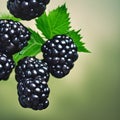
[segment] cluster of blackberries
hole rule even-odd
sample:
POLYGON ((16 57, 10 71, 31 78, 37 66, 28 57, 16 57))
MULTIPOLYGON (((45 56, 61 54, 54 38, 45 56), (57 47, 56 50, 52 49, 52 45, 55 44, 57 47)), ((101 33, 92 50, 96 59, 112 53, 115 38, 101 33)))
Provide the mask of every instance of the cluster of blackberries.
MULTIPOLYGON (((20 60, 17 65, 15 69, 15 77, 18 83, 17 88, 19 101, 20 105, 26 108, 31 108, 35 110, 41 110, 47 108, 49 104, 48 98, 50 91, 49 87, 48 87, 47 83, 49 79, 49 73, 51 73, 54 77, 61 78, 67 75, 70 71, 74 65, 74 62, 77 60, 78 56, 77 52, 77 48, 72 39, 66 35, 56 35, 51 39, 46 41, 43 45, 41 49, 43 53, 43 60, 39 60, 34 56, 32 57, 28 56, 20 60)), ((12 58, 12 55, 20 51, 26 46, 31 34, 26 27, 23 26, 20 22, 16 22, 11 20, 0 20, 0 72, 0 80, 6 80, 8 79, 10 74, 15 66, 15 64, 12 58)))
MULTIPOLYGON (((49 97, 50 89, 47 84, 49 79, 50 73, 55 77, 60 78, 61 78, 67 75, 73 67, 74 66, 74 62, 77 60, 78 56, 77 51, 77 47, 74 43, 74 42, 69 36, 65 35, 57 35, 53 37, 54 38, 48 40, 42 45, 41 50, 43 53, 43 60, 39 60, 34 56, 27 56, 20 60, 17 65, 16 68, 12 57, 15 53, 19 52, 26 46, 27 46, 31 34, 28 29, 19 22, 18 22, 11 20, 5 20, 1 19, 0 22, 0 80, 7 80, 14 67, 15 67, 15 77, 18 84, 17 83, 17 88, 18 98, 20 105, 25 108, 31 108, 34 110, 41 110, 47 108, 49 104, 48 97, 49 97)), ((30 20, 35 18, 39 16, 45 12, 46 6, 49 2, 51 0, 8 0, 7 5, 7 7, 11 14, 12 14, 16 17, 20 18, 24 20, 30 20)))
POLYGON ((26 27, 24 26, 19 22, 18 22, 11 20, 7 20, 1 19, 0 22, 0 80, 7 80, 9 77, 10 73, 11 73, 13 68, 15 67, 15 63, 14 63, 12 55, 20 51, 26 46, 27 46, 27 43, 30 38, 30 33, 26 27))
POLYGON ((53 39, 48 40, 42 45, 41 49, 43 53, 43 60, 40 60, 38 59, 34 56, 30 57, 30 56, 25 57, 19 61, 15 69, 15 76, 18 83, 17 87, 20 105, 26 108, 31 108, 35 110, 41 110, 47 108, 49 104, 48 98, 49 96, 50 90, 47 84, 50 74, 49 76, 50 72, 54 77, 61 78, 67 75, 70 71, 74 65, 74 62, 77 60, 78 56, 77 52, 77 48, 72 39, 69 37, 65 35, 57 35, 53 37, 53 39))
MULTIPOLYGON (((18 83, 17 87, 19 99, 21 106, 38 110, 44 109, 49 105, 49 101, 47 99, 49 95, 50 90, 47 84, 48 78, 49 80, 49 75, 48 66, 46 62, 42 60, 38 60, 37 58, 33 57, 26 57, 21 60, 18 63, 15 69, 16 77, 16 79, 18 83)), ((31 34, 29 30, 19 22, 11 20, 0 19, 0 24, 0 80, 6 80, 9 78, 10 74, 15 66, 15 63, 13 59, 13 55, 18 52, 19 52, 26 46, 27 46, 31 34)), ((7 5, 9 12, 17 18, 19 18, 23 20, 30 20, 40 16, 45 12, 46 6, 50 1, 51 0, 8 0, 7 5)))

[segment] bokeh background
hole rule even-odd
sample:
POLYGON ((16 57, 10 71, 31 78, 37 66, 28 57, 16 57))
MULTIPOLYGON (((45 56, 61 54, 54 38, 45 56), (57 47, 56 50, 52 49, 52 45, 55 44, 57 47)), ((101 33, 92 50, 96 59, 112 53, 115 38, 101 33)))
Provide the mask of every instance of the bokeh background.
MULTIPOLYGON (((72 70, 69 75, 62 79, 58 79, 51 77, 49 82, 49 86, 51 89, 51 93, 49 98, 50 102, 49 106, 46 110, 40 111, 34 111, 30 109, 25 109, 20 106, 18 102, 17 97, 16 82, 14 76, 14 71, 13 73, 8 81, 4 82, 5 81, 0 81, 0 120, 62 120, 120 120, 120 61, 120 4, 120 0, 59 0, 51 0, 51 1, 46 10, 49 11, 66 2, 70 14, 71 20, 71 25, 76 29, 81 29, 81 33, 83 37, 83 41, 86 43, 86 47, 92 52, 88 54, 86 53, 80 53, 79 58, 75 64, 74 68, 72 70)), ((6 7, 7 0, 0 0, 0 14, 9 13, 6 7)), ((25 20, 24 24, 31 27, 35 28, 34 21, 26 22, 25 20)))

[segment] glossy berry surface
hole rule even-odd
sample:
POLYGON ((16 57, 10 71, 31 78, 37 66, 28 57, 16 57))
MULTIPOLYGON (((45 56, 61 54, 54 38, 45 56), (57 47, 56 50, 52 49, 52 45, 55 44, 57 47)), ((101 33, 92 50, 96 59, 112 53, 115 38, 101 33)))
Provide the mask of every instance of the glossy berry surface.
POLYGON ((77 52, 77 48, 72 39, 69 37, 65 35, 57 35, 53 37, 53 39, 48 40, 44 45, 43 43, 42 50, 44 59, 48 64, 50 68, 50 71, 52 75, 58 78, 61 78, 67 75, 70 71, 74 65, 74 62, 77 60, 78 56, 77 52))
POLYGON ((47 98, 49 97, 50 90, 47 84, 47 82, 41 79, 41 76, 37 76, 37 77, 33 79, 34 78, 25 78, 18 82, 17 88, 18 92, 18 97, 20 105, 25 108, 32 108, 34 110, 41 110, 47 108, 49 104, 49 102, 47 98))
POLYGON ((30 33, 26 27, 24 26, 19 22, 11 20, 7 20, 1 19, 0 22, 0 52, 5 53, 8 55, 12 55, 20 51, 26 46, 28 41, 30 38, 30 33))
POLYGON ((10 74, 15 66, 15 64, 12 58, 6 56, 8 55, 0 53, 0 80, 7 80, 9 78, 10 74))
POLYGON ((48 98, 50 90, 47 84, 47 83, 49 79, 49 73, 48 64, 42 60, 37 59, 35 56, 33 57, 28 56, 30 57, 25 57, 18 62, 18 64, 15 69, 15 76, 18 83, 17 87, 18 93, 18 97, 20 105, 25 108, 31 108, 35 110, 41 110, 47 108, 49 104, 48 98))
POLYGON ((41 76, 41 79, 47 82, 49 78, 49 73, 48 64, 45 62, 36 58, 37 57, 25 57, 19 61, 17 67, 16 65, 15 71, 16 75, 14 76, 16 76, 16 80, 19 81, 20 81, 24 78, 33 78, 33 79, 37 77, 37 76, 41 76))
POLYGON ((51 1, 49 0, 8 0, 7 5, 7 7, 11 14, 13 14, 15 17, 20 18, 24 20, 29 20, 33 19, 42 15, 46 9, 46 5, 51 1))

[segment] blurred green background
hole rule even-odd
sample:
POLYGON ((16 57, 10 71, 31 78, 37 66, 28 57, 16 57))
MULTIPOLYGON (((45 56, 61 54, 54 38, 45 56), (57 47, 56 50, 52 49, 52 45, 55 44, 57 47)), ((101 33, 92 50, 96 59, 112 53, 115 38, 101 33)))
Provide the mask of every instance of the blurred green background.
MULTIPOLYGON (((75 64, 74 68, 71 71, 69 75, 62 79, 56 79, 52 77, 50 78, 49 85, 51 91, 49 99, 50 103, 49 107, 45 110, 41 111, 34 111, 30 109, 25 109, 20 106, 18 102, 17 97, 16 82, 14 76, 14 71, 13 73, 8 81, 4 82, 5 81, 0 81, 0 120, 62 120, 120 120, 120 62, 119 64, 120 58, 120 0, 74 0, 76 1, 70 0, 51 0, 51 3, 48 5, 47 10, 48 11, 55 8, 59 5, 61 5, 66 2, 70 15, 73 28, 77 29, 81 28, 81 33, 83 37, 83 41, 86 43, 86 47, 93 53, 88 54, 84 53, 79 53, 79 58, 75 64)), ((0 0, 0 14, 8 13, 6 6, 7 0, 0 0)), ((25 20, 24 24, 31 27, 35 28, 34 21, 26 22, 25 20)))

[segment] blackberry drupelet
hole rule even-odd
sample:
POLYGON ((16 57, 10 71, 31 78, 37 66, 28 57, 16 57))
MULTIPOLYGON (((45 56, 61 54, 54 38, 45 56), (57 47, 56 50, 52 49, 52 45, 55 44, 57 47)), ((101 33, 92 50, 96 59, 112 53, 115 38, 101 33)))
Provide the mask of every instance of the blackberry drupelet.
POLYGON ((49 78, 49 73, 48 64, 42 60, 40 60, 34 57, 25 57, 19 61, 17 67, 16 65, 15 71, 16 75, 15 76, 17 81, 20 81, 24 78, 33 78, 33 79, 37 77, 35 76, 41 76, 42 82, 43 80, 47 82, 49 78))
POLYGON ((8 57, 6 54, 0 53, 0 80, 7 80, 9 78, 10 74, 15 66, 15 64, 12 58, 13 57, 8 57))
POLYGON ((7 20, 1 19, 0 22, 0 52, 4 53, 11 56, 12 55, 15 53, 19 52, 20 51, 26 46, 28 41, 30 38, 30 33, 26 27, 24 26, 19 22, 11 20, 7 20))
POLYGON ((77 47, 74 43, 72 39, 66 35, 57 35, 53 37, 53 39, 48 40, 44 45, 43 43, 42 50, 44 59, 48 64, 50 68, 49 68, 51 73, 54 77, 61 78, 67 75, 70 71, 74 65, 74 62, 77 60, 78 56, 77 51, 77 47))
POLYGON ((7 7, 11 14, 13 14, 15 17, 20 18, 24 20, 29 20, 33 19, 42 15, 46 9, 46 5, 51 1, 49 0, 8 0, 7 5, 7 7))
POLYGON ((46 81, 44 80, 42 80, 41 76, 37 76, 36 78, 24 78, 20 81, 18 83, 17 87, 18 93, 18 97, 20 105, 25 108, 32 108, 34 110, 41 110, 47 108, 49 104, 48 98, 49 96, 50 90, 48 86, 46 81))

